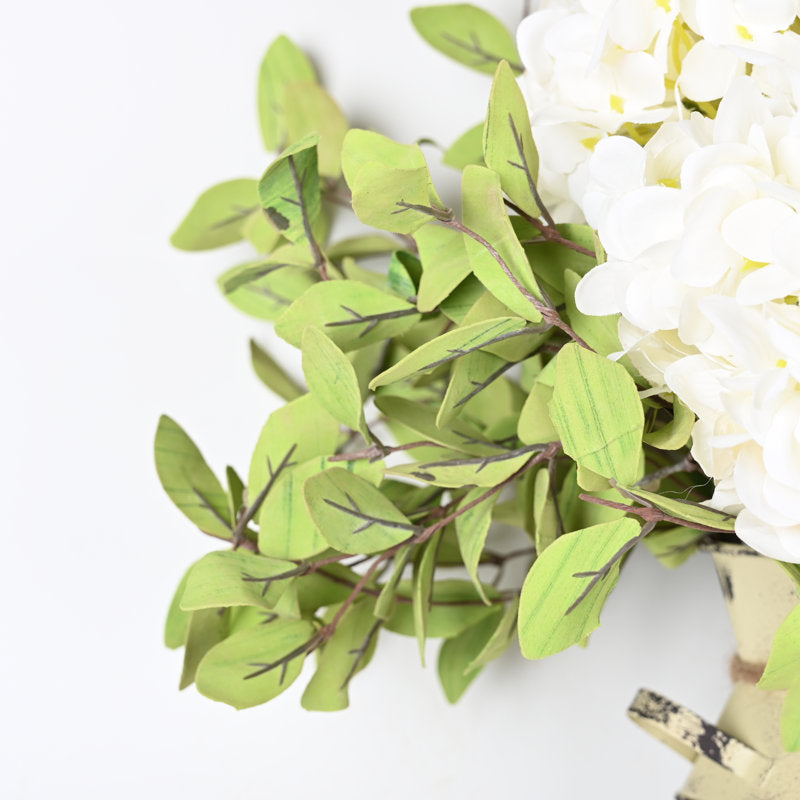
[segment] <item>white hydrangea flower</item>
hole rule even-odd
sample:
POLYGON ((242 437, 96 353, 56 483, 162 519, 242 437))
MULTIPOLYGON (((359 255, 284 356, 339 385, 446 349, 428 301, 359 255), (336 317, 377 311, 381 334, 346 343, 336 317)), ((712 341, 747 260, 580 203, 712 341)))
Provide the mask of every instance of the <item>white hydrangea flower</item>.
POLYGON ((580 189, 586 220, 597 229, 608 260, 587 274, 575 292, 579 309, 590 314, 620 313, 620 340, 638 368, 657 387, 675 392, 699 417, 693 433, 693 454, 705 472, 717 480, 716 506, 740 512, 736 524, 737 535, 756 549, 773 557, 800 563, 800 223, 800 114, 785 114, 786 98, 765 98, 752 76, 734 80, 713 121, 695 113, 689 120, 665 123, 644 148, 624 136, 612 136, 599 143, 588 162, 580 189))

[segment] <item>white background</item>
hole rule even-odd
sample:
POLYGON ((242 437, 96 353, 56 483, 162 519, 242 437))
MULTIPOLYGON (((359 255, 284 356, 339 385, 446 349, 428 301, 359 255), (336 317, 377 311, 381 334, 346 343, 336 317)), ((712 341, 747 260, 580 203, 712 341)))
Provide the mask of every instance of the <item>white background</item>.
MULTIPOLYGON (((708 557, 697 557, 676 573, 664 570, 644 551, 633 554, 587 651, 575 648, 540 664, 525 662, 514 652, 486 668, 457 707, 448 706, 436 681, 434 649, 423 672, 411 640, 385 635, 371 667, 352 684, 350 710, 332 715, 307 713, 298 704, 307 674, 269 706, 238 712, 177 688, 181 657, 161 645, 162 621, 174 587, 187 564, 213 546, 173 508, 158 484, 150 451, 159 413, 170 413, 189 431, 218 472, 229 462, 246 472, 252 445, 275 400, 250 372, 247 338, 272 341, 266 327, 237 313, 218 293, 214 278, 246 253, 235 248, 195 256, 170 250, 167 238, 200 191, 222 179, 260 175, 268 162, 260 144, 255 111, 256 70, 268 42, 284 31, 308 51, 353 123, 372 126, 404 142, 425 135, 447 144, 483 116, 490 80, 448 61, 419 40, 408 20, 409 0, 279 3, 272 0, 0 3, 0 191, 3 541, 0 667, 0 793, 9 798, 259 798, 328 796, 402 798, 536 797, 551 800, 672 797, 689 765, 627 720, 625 709, 639 687, 647 685, 715 720, 730 689, 725 666, 734 644, 708 557)), ((519 21, 521 0, 495 0, 491 9, 512 27, 519 21)), ((453 174, 440 178, 445 194, 456 185, 453 174)))

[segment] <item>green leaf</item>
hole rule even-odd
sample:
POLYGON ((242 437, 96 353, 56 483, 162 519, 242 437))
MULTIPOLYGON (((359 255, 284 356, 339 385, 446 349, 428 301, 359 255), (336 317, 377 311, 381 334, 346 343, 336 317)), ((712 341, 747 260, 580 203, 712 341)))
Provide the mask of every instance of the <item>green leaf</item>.
POLYGON ((418 322, 420 317, 413 305, 395 295, 374 288, 358 281, 338 280, 320 282, 310 288, 285 311, 275 325, 276 334, 296 347, 300 347, 303 330, 309 325, 319 326, 341 350, 347 351, 397 336, 418 322))
POLYGON ((439 309, 444 316, 457 325, 462 325, 467 315, 478 301, 487 294, 485 288, 475 276, 470 273, 448 296, 439 303, 439 309))
POLYGON ((555 377, 555 362, 551 361, 553 369, 545 368, 537 378, 524 404, 519 416, 517 432, 520 439, 524 444, 559 440, 559 435, 550 417, 550 405, 553 395, 553 381, 555 377))
POLYGON ((421 263, 413 254, 403 251, 398 251, 392 254, 387 277, 388 286, 391 290, 405 299, 415 298, 417 294, 417 287, 421 274, 421 263))
POLYGON ((183 576, 176 589, 169 608, 165 624, 164 641, 166 646, 171 649, 182 647, 186 642, 191 613, 185 611, 179 606, 191 567, 183 576))
POLYGON ((564 451, 580 464, 597 473, 626 485, 634 483, 639 476, 639 460, 644 422, 644 416, 636 385, 623 366, 571 343, 562 348, 557 358, 553 397, 550 403, 550 416, 562 442, 564 451))
POLYGON ((518 75, 523 70, 512 35, 501 22, 488 12, 471 4, 449 4, 434 6, 428 6, 412 9, 411 20, 417 30, 426 41, 449 58, 483 73, 492 75, 500 61, 504 59, 510 62, 518 75))
POLYGON ((377 622, 372 612, 374 604, 371 600, 366 599, 353 604, 344 615, 338 624, 334 635, 319 652, 317 668, 302 696, 301 704, 306 710, 319 711, 333 711, 346 709, 349 704, 349 679, 357 658, 356 671, 360 671, 368 662, 377 642, 377 622))
POLYGON ((260 380, 277 395, 286 401, 290 401, 304 394, 304 390, 298 385, 274 359, 252 339, 250 339, 250 350, 253 369, 260 380))
POLYGON ((267 255, 273 252, 284 240, 280 233, 271 225, 265 212, 259 201, 258 208, 249 215, 245 220, 242 227, 242 233, 244 238, 251 243, 258 253, 267 255))
POLYGON ((536 183, 538 179, 539 157, 533 139, 527 105, 524 97, 507 62, 503 60, 497 67, 490 97, 483 137, 485 165, 498 174, 503 191, 518 206, 532 217, 539 217, 541 213, 538 205, 536 183))
POLYGON ((294 242, 307 237, 307 231, 320 214, 321 206, 320 186, 317 159, 317 143, 319 139, 318 134, 312 134, 289 146, 267 169, 258 183, 258 192, 261 204, 274 228, 290 241, 294 242))
POLYGON ((314 634, 314 626, 307 621, 278 619, 267 624, 247 628, 232 635, 208 651, 199 666, 196 678, 198 691, 211 699, 221 701, 239 709, 246 708, 265 703, 287 689, 300 673, 305 656, 302 649, 314 634), (299 653, 285 662, 285 671, 281 664, 262 674, 257 674, 262 670, 289 657, 295 650, 299 653))
POLYGON ((422 666, 425 667, 425 645, 427 634, 427 625, 430 612, 430 604, 432 596, 433 578, 439 544, 444 530, 440 528, 418 551, 418 557, 414 564, 414 569, 412 583, 412 611, 422 666))
MULTIPOLYGON (((451 425, 441 428, 436 424, 436 410, 404 398, 383 394, 378 396, 375 401, 377 408, 390 419, 408 426, 422 438, 439 444, 444 448, 478 456, 497 455, 497 447, 483 438, 479 429, 461 420, 457 420, 451 425)), ((412 450, 408 453, 413 456, 417 454, 418 450, 412 450)), ((439 451, 436 456, 441 455, 445 451, 439 451)))
POLYGON ((468 130, 453 143, 445 152, 442 159, 443 163, 461 170, 471 164, 484 165, 483 146, 484 123, 481 122, 468 130))
POLYGON ((352 192, 352 206, 359 219, 367 225, 394 232, 410 234, 432 220, 430 215, 406 206, 434 207, 445 211, 434 187, 424 155, 419 145, 403 145, 371 131, 352 129, 345 136, 342 152, 342 166, 347 183, 352 192))
POLYGON ((465 225, 490 244, 496 256, 483 244, 472 238, 466 239, 466 249, 473 273, 494 296, 515 313, 535 323, 541 322, 542 317, 531 297, 541 303, 542 297, 524 250, 515 233, 505 209, 499 176, 488 168, 477 166, 467 166, 463 172, 462 185, 463 220, 465 225), (498 257, 502 260, 513 279, 503 269, 498 257))
POLYGON ((228 633, 228 612, 224 609, 201 609, 192 613, 189 621, 186 640, 182 673, 179 686, 181 690, 194 683, 198 666, 203 658, 211 648, 224 639, 228 633))
POLYGON ((467 257, 465 235, 456 230, 436 225, 427 225, 417 230, 413 235, 418 246, 422 268, 417 304, 419 310, 426 313, 434 310, 444 299, 450 295, 471 272, 471 265, 467 257))
POLYGON ((627 493, 643 501, 645 505, 650 505, 677 519, 718 529, 733 532, 735 528, 735 516, 706 506, 675 498, 670 498, 635 487, 626 489, 627 493))
POLYGON ((229 522, 228 497, 222 486, 203 458, 199 450, 181 427, 169 417, 162 415, 159 421, 155 439, 155 463, 160 482, 173 503, 203 532, 227 540, 231 539, 232 529, 229 522))
POLYGON ((596 584, 584 599, 572 611, 568 612, 590 581, 591 577, 574 577, 576 573, 581 573, 603 569, 620 548, 639 534, 639 525, 632 519, 621 519, 562 535, 538 557, 525 580, 521 594, 518 629, 522 653, 527 659, 538 659, 561 651, 582 640, 600 625, 599 615, 605 600, 615 585, 619 575, 619 561, 609 568, 608 575, 596 584))
POLYGON ((505 451, 493 456, 471 457, 399 465, 388 468, 386 473, 396 476, 403 475, 444 487, 457 488, 466 486, 489 487, 495 486, 523 467, 534 454, 530 451, 505 451))
POLYGON ((296 583, 299 604, 301 613, 305 616, 312 616, 321 608, 331 606, 342 602, 349 596, 360 577, 352 570, 338 563, 333 563, 323 567, 308 575, 296 583))
POLYGON ((510 363, 486 351, 478 350, 463 357, 455 362, 451 372, 451 377, 437 417, 437 426, 445 427, 462 412, 470 401, 492 384, 495 379, 509 368, 510 363))
POLYGON ((465 668, 465 673, 468 674, 475 670, 480 668, 504 653, 516 636, 516 629, 519 605, 519 598, 515 597, 506 607, 499 621, 489 617, 496 625, 491 635, 481 650, 465 668))
POLYGON ((317 401, 313 395, 306 394, 288 403, 271 414, 260 434, 251 461, 248 480, 248 494, 251 505, 272 478, 272 485, 289 466, 301 463, 317 456, 327 456, 335 453, 339 438, 339 424, 317 401))
POLYGON ((800 748, 800 685, 794 685, 788 692, 784 700, 780 719, 781 739, 784 750, 788 752, 797 752, 800 748))
MULTIPOLYGON (((489 601, 484 592, 482 584, 478 576, 478 567, 491 523, 492 510, 500 494, 496 493, 457 518, 455 524, 460 552, 467 571, 475 586, 478 593, 488 606, 489 601)), ((468 492, 460 503, 460 507, 465 507, 485 494, 485 488, 475 488, 468 492)))
MULTIPOLYGON (((571 270, 581 276, 585 274, 598 263, 595 257, 582 253, 557 242, 543 242, 539 231, 520 217, 513 217, 512 221, 520 239, 526 241, 525 251, 533 270, 540 282, 544 282, 550 287, 548 291, 554 302, 561 303, 567 293, 564 278, 566 270, 571 270), (536 243, 526 243, 533 238, 536 243)), ((557 224, 556 228, 563 237, 591 251, 595 250, 594 232, 588 225, 566 224, 557 224)))
POLYGON ((287 97, 287 87, 296 82, 316 82, 316 75, 312 65, 305 55, 290 39, 283 35, 276 38, 270 46, 261 64, 258 89, 258 108, 262 135, 266 149, 272 151, 277 150, 284 146, 287 134, 285 113, 287 106, 296 100, 294 96, 287 97))
MULTIPOLYGON (((452 638, 494 612, 494 608, 485 605, 482 599, 478 596, 472 583, 468 581, 447 579, 434 581, 433 587, 431 607, 427 623, 427 638, 452 638)), ((410 581, 404 580, 398 585, 397 602, 394 612, 386 624, 387 629, 400 634, 415 637, 416 633, 411 605, 412 585, 410 581)), ((486 586, 485 591, 489 599, 495 599, 500 595, 494 588, 486 586)))
POLYGON ((243 237, 243 227, 249 216, 259 208, 257 188, 257 181, 250 179, 236 179, 217 184, 202 193, 170 239, 172 245, 180 250, 195 251, 212 249, 240 241, 243 237))
POLYGON ((759 688, 767 690, 784 690, 800 685, 800 604, 786 616, 776 632, 772 641, 769 658, 762 676, 758 683, 759 688))
POLYGON ((527 327, 525 320, 515 317, 501 317, 452 330, 423 345, 372 380, 370 384, 371 389, 400 381, 422 372, 426 372, 477 350, 485 348, 491 344, 521 335, 528 335, 534 331, 527 327))
POLYGON ((497 626, 497 621, 501 614, 500 609, 493 609, 494 613, 464 631, 455 637, 444 641, 440 649, 437 669, 441 685, 449 702, 454 703, 458 701, 470 684, 479 674, 480 668, 468 669, 487 644, 497 626))
POLYGON ((374 608, 374 616, 379 619, 386 620, 390 618, 394 610, 397 588, 402 577, 412 551, 412 545, 407 545, 397 551, 394 557, 394 568, 390 579, 384 583, 382 587, 374 608))
POLYGON ((351 430, 360 431, 367 436, 363 412, 363 404, 358 381, 354 367, 341 350, 323 333, 317 328, 310 325, 304 331, 301 345, 303 370, 311 393, 328 413, 351 430))
POLYGON ((190 570, 180 605, 182 609, 189 611, 207 608, 215 608, 235 606, 255 606, 272 609, 288 586, 287 579, 271 579, 295 569, 295 564, 258 555, 241 550, 213 551, 201 558, 190 570))
POLYGON ((344 469, 332 468, 310 478, 304 484, 304 494, 307 508, 317 528, 331 546, 340 552, 369 554, 383 551, 407 539, 418 530, 407 518, 368 481, 344 469))
POLYGON ((643 438, 646 443, 661 450, 677 450, 686 445, 690 438, 695 421, 695 414, 677 395, 673 395, 673 420, 657 430, 645 434, 643 438))
POLYGON ((391 253, 395 251, 398 243, 388 238, 377 234, 358 236, 344 239, 329 247, 327 252, 328 258, 335 261, 346 257, 363 258, 391 253))
POLYGON ((578 309, 575 302, 575 290, 582 277, 570 269, 566 269, 563 274, 564 295, 569 324, 577 334, 601 355, 605 356, 622 350, 617 331, 618 327, 619 315, 595 316, 584 315, 578 309))
POLYGON ((657 530, 650 534, 644 539, 644 543, 663 565, 669 568, 674 568, 681 565, 697 550, 699 542, 704 538, 705 533, 679 526, 663 530, 657 530))
MULTIPOLYGON (((514 361, 519 361, 544 342, 553 330, 548 328, 544 332, 527 337, 512 339, 486 347, 486 351, 509 362, 514 361)), ((518 316, 489 292, 484 291, 465 316, 461 324, 465 326, 484 321, 493 318, 518 316)))
MULTIPOLYGON (((266 555, 293 560, 308 559, 326 550, 329 546, 308 514, 304 500, 303 485, 307 479, 339 464, 319 455, 287 471, 276 483, 265 499, 259 515, 259 550, 266 555)), ((372 462, 366 459, 345 462, 346 469, 375 485, 379 484, 383 475, 384 465, 382 461, 372 462)))
POLYGON ((244 496, 245 486, 243 481, 233 467, 229 466, 226 469, 226 477, 228 488, 228 501, 229 517, 232 526, 236 524, 240 512, 244 506, 244 496))
POLYGON ((318 155, 320 176, 336 179, 341 176, 341 151, 344 138, 349 126, 346 118, 333 98, 317 83, 299 82, 287 86, 291 99, 285 106, 285 116, 289 143, 300 141, 309 134, 319 134, 318 155))
POLYGON ((555 492, 555 486, 551 491, 550 480, 550 475, 546 467, 537 471, 534 484, 533 514, 534 528, 534 541, 536 553, 540 555, 557 540, 559 530, 557 509, 553 496, 555 492))
POLYGON ((243 312, 259 319, 274 320, 311 286, 317 282, 317 275, 308 265, 290 263, 284 249, 279 249, 274 252, 270 258, 264 261, 249 262, 236 266, 222 274, 218 280, 218 284, 226 299, 243 312))

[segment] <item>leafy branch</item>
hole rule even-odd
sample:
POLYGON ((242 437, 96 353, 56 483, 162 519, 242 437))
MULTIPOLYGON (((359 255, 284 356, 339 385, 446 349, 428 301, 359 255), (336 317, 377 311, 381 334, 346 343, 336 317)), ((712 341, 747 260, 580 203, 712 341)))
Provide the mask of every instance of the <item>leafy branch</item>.
POLYGON ((365 522, 363 525, 352 532, 353 535, 360 533, 374 525, 378 525, 389 528, 413 531, 418 531, 420 526, 402 522, 380 518, 360 511, 357 504, 349 494, 346 494, 350 507, 345 506, 327 498, 323 499, 326 504, 340 511, 365 522))
POLYGON ((359 647, 349 651, 349 655, 355 655, 355 658, 339 690, 345 689, 358 671, 359 666, 365 657, 374 638, 384 623, 384 619, 377 619, 368 632, 365 638, 359 646, 359 647))
POLYGON ((288 667, 291 661, 300 656, 308 654, 318 647, 325 640, 321 638, 321 629, 309 639, 285 655, 273 662, 254 662, 248 663, 248 666, 258 668, 253 672, 243 677, 247 680, 258 677, 280 667, 281 671, 279 682, 281 685, 285 679, 288 667))
POLYGON ((498 379, 520 361, 512 361, 505 363, 483 380, 479 381, 471 380, 471 384, 475 387, 467 394, 455 403, 453 408, 458 408, 466 403, 498 379))
POLYGON ((542 239, 528 240, 521 240, 521 244, 531 244, 547 242, 553 242, 579 253, 592 258, 597 257, 595 252, 578 244, 563 236, 555 225, 551 227, 545 225, 539 220, 529 214, 508 198, 504 198, 505 205, 540 231, 542 235, 542 239))
POLYGON ((555 229, 555 221, 542 201, 538 191, 534 177, 524 151, 524 142, 521 134, 518 130, 514 121, 513 116, 509 111, 508 119, 512 134, 518 153, 520 159, 520 163, 514 162, 509 159, 507 162, 512 167, 522 170, 525 174, 529 189, 535 202, 545 219, 547 228, 550 229, 555 229))

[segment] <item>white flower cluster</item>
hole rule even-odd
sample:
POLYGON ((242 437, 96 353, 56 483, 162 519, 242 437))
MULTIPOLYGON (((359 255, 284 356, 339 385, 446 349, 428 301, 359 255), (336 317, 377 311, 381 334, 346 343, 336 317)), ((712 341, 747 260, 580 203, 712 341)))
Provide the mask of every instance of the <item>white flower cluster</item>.
POLYGON ((735 514, 737 535, 757 550, 774 558, 800 563, 800 182, 800 37, 793 31, 800 2, 790 0, 554 0, 524 21, 519 34, 520 50, 530 73, 523 77, 532 113, 532 125, 546 165, 542 178, 563 213, 596 227, 608 259, 580 281, 575 299, 585 314, 620 314, 619 339, 636 366, 659 389, 676 393, 697 415, 692 452, 702 469, 717 482, 713 504, 735 514), (656 66, 660 71, 660 95, 656 90, 656 66), (626 65, 635 55, 638 67, 626 65))
POLYGON ((564 221, 581 219, 573 180, 600 139, 621 132, 643 143, 661 121, 685 117, 684 98, 708 114, 738 76, 750 73, 765 94, 800 97, 797 71, 800 67, 800 35, 792 29, 800 4, 797 0, 542 0, 539 10, 527 17, 519 27, 517 38, 525 72, 521 81, 531 110, 534 137, 542 155, 539 190, 564 221))

